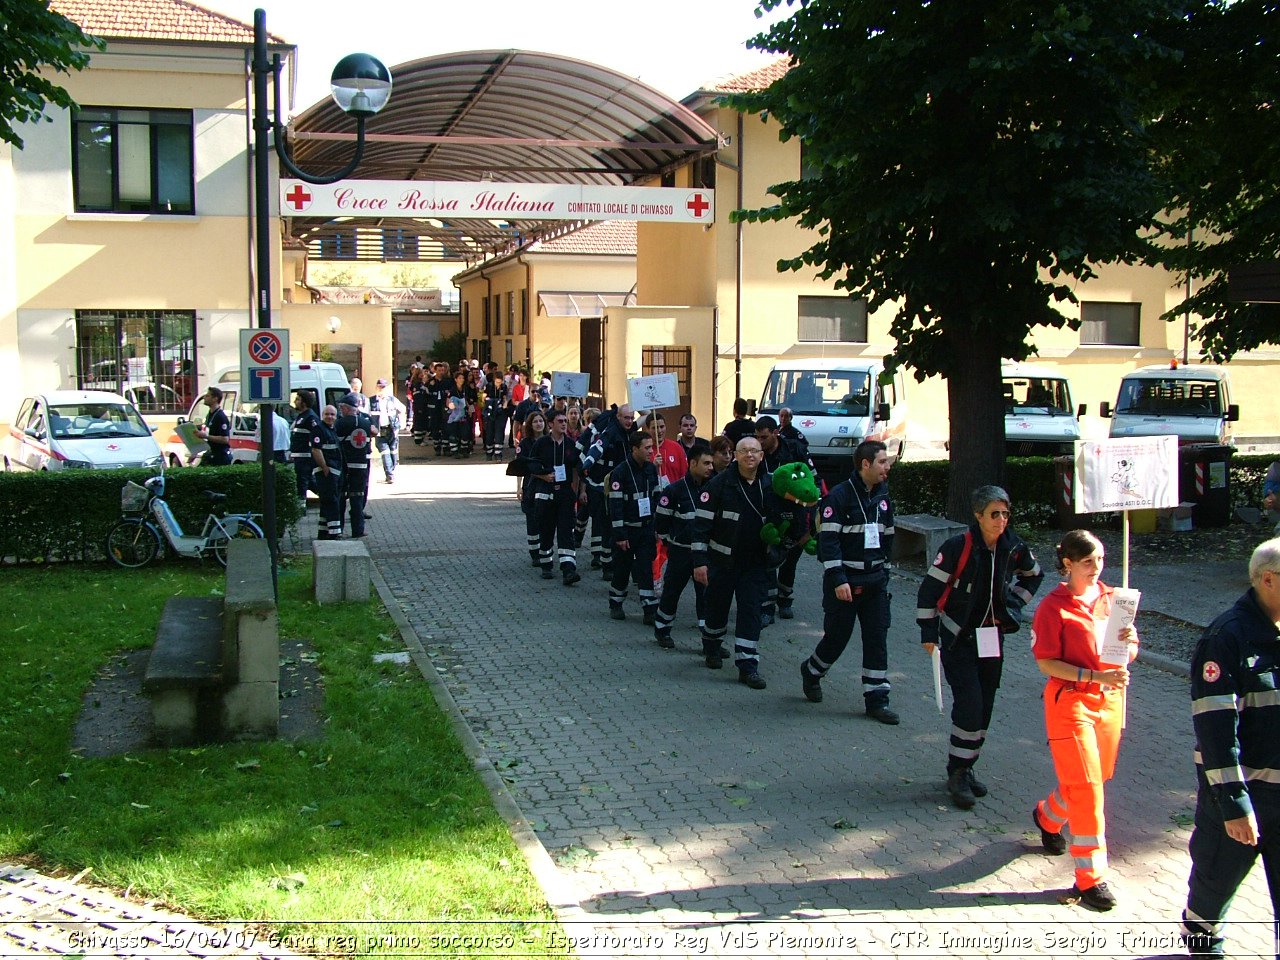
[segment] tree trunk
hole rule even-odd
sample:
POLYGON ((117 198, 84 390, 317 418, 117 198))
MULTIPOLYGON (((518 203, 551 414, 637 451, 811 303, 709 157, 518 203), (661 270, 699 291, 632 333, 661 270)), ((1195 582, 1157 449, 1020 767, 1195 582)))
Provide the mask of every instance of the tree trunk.
POLYGON ((947 331, 948 345, 955 357, 962 358, 947 377, 948 402, 951 413, 949 433, 951 466, 947 502, 947 514, 951 519, 968 523, 974 518, 969 499, 972 492, 985 484, 1004 484, 1004 411, 1001 374, 1001 359, 998 338, 983 335, 970 324, 959 324, 947 331))

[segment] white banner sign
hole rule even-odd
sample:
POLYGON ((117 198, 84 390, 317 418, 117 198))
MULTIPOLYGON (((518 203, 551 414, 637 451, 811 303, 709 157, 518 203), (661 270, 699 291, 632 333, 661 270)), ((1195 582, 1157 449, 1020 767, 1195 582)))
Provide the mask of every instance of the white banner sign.
POLYGON ((555 397, 572 397, 585 398, 588 394, 590 374, 582 372, 574 372, 552 371, 551 393, 555 397))
POLYGON ((280 207, 282 216, 385 217, 510 220, 620 220, 705 223, 714 222, 714 190, 696 188, 633 187, 497 182, 345 180, 328 185, 315 185, 292 179, 280 180, 280 207))
POLYGON ((1175 436, 1115 439, 1076 442, 1074 507, 1078 513, 1091 513, 1173 507, 1178 506, 1178 444, 1175 436))
POLYGON ((637 411, 650 411, 666 407, 674 407, 679 405, 678 379, 676 373, 666 373, 627 379, 629 404, 637 411))

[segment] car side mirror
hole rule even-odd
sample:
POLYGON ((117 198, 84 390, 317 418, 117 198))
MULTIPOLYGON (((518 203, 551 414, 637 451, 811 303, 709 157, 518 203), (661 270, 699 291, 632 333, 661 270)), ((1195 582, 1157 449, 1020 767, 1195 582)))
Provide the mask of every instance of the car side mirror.
POLYGON ((1238 421, 1240 416, 1238 404, 1232 404, 1228 406, 1226 417, 1227 421, 1232 422, 1238 421))
POLYGON ((1112 408, 1109 402, 1104 401, 1100 405, 1099 415, 1103 418, 1110 418, 1112 415, 1112 408))
POLYGON ((876 421, 888 422, 891 417, 891 405, 886 402, 880 404, 876 407, 875 416, 876 421))
POLYGON ((758 408, 756 400, 748 400, 748 416, 754 419, 758 408))
POLYGON ((29 426, 23 430, 25 435, 34 439, 43 439, 43 432, 35 427, 29 426))
POLYGON ((1087 412, 1087 404, 1082 403, 1078 405, 1076 413, 1077 418, 1084 417, 1087 412))
POLYGON ((187 418, 184 416, 179 416, 176 421, 176 425, 181 425, 188 422, 187 418))

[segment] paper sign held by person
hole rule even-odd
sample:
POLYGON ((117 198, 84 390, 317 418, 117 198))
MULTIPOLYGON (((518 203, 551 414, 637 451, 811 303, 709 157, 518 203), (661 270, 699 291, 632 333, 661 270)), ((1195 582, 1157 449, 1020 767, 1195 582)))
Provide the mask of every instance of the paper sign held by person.
POLYGON ((1129 663, 1128 643, 1119 636, 1125 627, 1132 626, 1136 618, 1141 592, 1135 589, 1117 588, 1113 590, 1111 611, 1105 623, 1101 625, 1097 635, 1099 660, 1104 664, 1110 666, 1123 666, 1129 663))

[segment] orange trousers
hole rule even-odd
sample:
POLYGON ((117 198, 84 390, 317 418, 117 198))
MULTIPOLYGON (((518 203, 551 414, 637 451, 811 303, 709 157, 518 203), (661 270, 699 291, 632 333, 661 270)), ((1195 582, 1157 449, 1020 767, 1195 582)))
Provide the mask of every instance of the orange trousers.
POLYGON ((1123 717, 1123 693, 1118 689, 1101 690, 1094 684, 1076 684, 1051 678, 1044 691, 1046 731, 1058 782, 1057 787, 1036 807, 1040 820, 1046 830, 1057 833, 1068 825, 1071 834, 1070 853, 1074 861, 1077 887, 1084 890, 1103 880, 1107 865, 1103 785, 1113 775, 1120 740, 1123 717))

